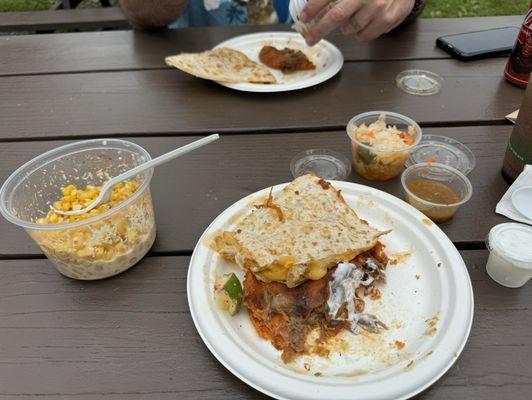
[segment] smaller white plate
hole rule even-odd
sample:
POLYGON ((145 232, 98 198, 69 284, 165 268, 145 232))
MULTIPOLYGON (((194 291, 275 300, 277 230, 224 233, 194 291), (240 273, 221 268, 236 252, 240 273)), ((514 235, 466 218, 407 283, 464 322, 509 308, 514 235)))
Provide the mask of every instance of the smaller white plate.
POLYGON ((270 45, 280 49, 287 47, 300 50, 316 65, 316 69, 311 71, 298 71, 293 73, 285 74, 278 70, 268 68, 277 80, 278 84, 235 83, 216 82, 221 85, 237 90, 251 92, 279 92, 296 90, 314 86, 331 78, 339 72, 344 62, 342 54, 338 48, 324 39, 312 47, 308 47, 303 39, 298 33, 290 32, 263 32, 239 36, 220 43, 215 48, 225 47, 240 51, 247 55, 252 60, 259 63, 258 54, 263 46, 270 45))
POLYGON ((532 219, 532 186, 526 186, 515 190, 511 196, 511 200, 513 205, 517 211, 527 218, 532 219))

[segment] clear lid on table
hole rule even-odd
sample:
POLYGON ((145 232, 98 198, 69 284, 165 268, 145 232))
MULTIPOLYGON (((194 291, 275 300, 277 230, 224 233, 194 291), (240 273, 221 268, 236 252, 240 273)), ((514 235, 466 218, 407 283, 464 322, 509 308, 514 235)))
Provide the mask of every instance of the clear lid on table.
POLYGON ((424 135, 419 143, 412 152, 407 164, 410 165, 428 162, 432 162, 446 165, 456 169, 466 175, 470 173, 474 168, 476 163, 475 157, 471 150, 466 146, 458 141, 448 137, 436 135, 424 135))
POLYGON ((309 149, 297 154, 291 161, 291 171, 294 178, 304 175, 311 172, 322 179, 333 180, 343 180, 351 173, 351 164, 348 158, 342 154, 328 149, 309 149))
POLYGON ((443 79, 437 74, 426 70, 412 69, 410 70, 406 70, 399 73, 396 78, 396 86, 403 91, 409 94, 425 96, 426 95, 432 95, 437 93, 441 90, 443 79))

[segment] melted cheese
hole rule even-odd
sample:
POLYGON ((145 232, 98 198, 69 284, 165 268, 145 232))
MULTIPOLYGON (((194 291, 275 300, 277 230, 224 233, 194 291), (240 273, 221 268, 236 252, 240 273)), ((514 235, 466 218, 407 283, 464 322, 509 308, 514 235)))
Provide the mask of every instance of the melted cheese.
MULTIPOLYGON (((350 251, 343 254, 331 256, 325 259, 313 261, 310 262, 308 268, 305 278, 312 280, 318 280, 323 278, 327 273, 328 269, 334 267, 340 262, 347 262, 353 259, 358 253, 354 251, 350 251)), ((265 281, 285 281, 290 269, 294 266, 295 262, 294 258, 290 256, 281 256, 278 261, 262 271, 256 273, 256 275, 265 281)))

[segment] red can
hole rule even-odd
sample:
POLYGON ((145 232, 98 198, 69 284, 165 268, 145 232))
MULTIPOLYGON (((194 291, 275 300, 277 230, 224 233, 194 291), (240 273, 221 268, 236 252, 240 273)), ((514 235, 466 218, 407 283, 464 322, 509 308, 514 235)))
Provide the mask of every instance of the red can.
POLYGON ((512 52, 505 69, 504 73, 507 80, 519 86, 526 88, 532 71, 532 2, 529 9, 522 26, 515 45, 512 52))

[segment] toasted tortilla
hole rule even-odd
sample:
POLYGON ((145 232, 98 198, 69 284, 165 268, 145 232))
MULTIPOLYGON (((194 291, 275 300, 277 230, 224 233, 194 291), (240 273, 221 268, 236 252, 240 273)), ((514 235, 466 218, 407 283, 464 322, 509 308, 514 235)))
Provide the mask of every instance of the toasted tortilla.
POLYGON ((328 269, 343 261, 347 262, 376 245, 380 236, 388 232, 379 231, 360 218, 356 214, 346 203, 341 194, 328 182, 309 174, 296 179, 279 192, 271 195, 265 203, 259 205, 230 231, 225 231, 214 238, 213 246, 225 259, 235 262, 245 269, 250 271, 259 279, 265 282, 283 282, 289 287, 294 287, 310 279, 315 280, 321 279, 327 273, 328 269))
POLYGON ((207 51, 200 53, 183 53, 179 55, 165 57, 165 61, 167 65, 173 66, 185 72, 200 78, 227 83, 245 83, 243 82, 268 84, 277 82, 272 73, 264 66, 253 61, 243 53, 239 51, 227 48, 218 48, 216 49, 207 51))

